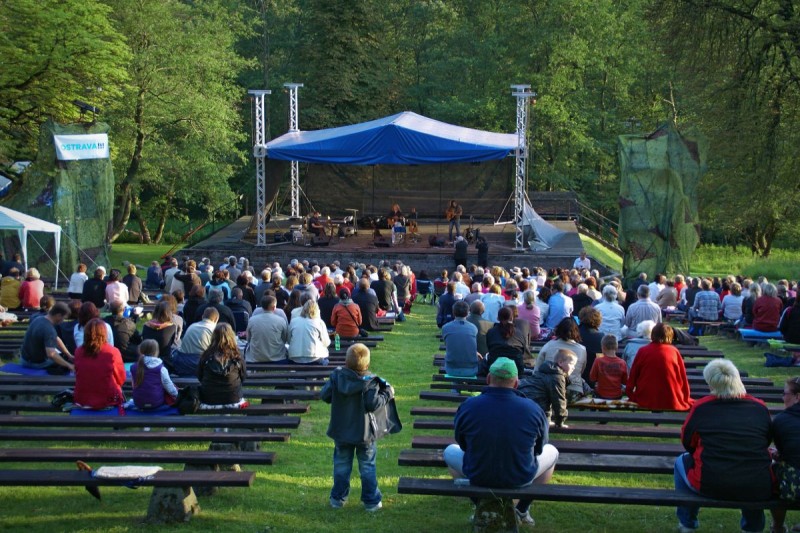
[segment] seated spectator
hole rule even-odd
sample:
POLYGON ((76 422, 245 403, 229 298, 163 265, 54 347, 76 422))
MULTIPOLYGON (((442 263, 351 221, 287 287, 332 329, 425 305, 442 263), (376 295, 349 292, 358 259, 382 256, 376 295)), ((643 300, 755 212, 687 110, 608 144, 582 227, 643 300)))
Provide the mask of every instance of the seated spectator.
POLYGON ((640 349, 630 370, 627 391, 629 398, 643 408, 657 410, 670 410, 685 411, 692 407, 693 402, 683 360, 679 351, 672 345, 673 331, 670 326, 663 324, 656 324, 651 333, 651 343, 640 349))
MULTIPOLYGON (((207 307, 204 312, 200 321, 195 322, 186 329, 180 348, 172 352, 172 365, 174 373, 182 377, 191 377, 196 375, 200 357, 210 345, 213 334, 219 319, 219 313, 214 307, 207 307)), ((200 286, 193 287, 202 290, 200 286)))
POLYGON ((69 308, 63 303, 57 302, 50 310, 47 316, 30 324, 26 330, 20 350, 20 361, 23 366, 30 368, 46 368, 50 372, 65 374, 74 370, 74 365, 70 362, 73 358, 72 353, 68 351, 58 336, 56 327, 60 325, 69 313, 69 308))
POLYGON ((66 353, 73 354, 76 348, 75 342, 74 331, 77 324, 81 306, 81 301, 72 299, 69 303, 66 304, 69 310, 67 315, 56 328, 59 338, 64 344, 66 353))
POLYGON ((164 286, 163 273, 157 261, 152 261, 151 266, 148 268, 145 283, 145 287, 150 290, 155 290, 162 289, 164 286))
POLYGON ((788 308, 784 311, 779 325, 779 329, 782 334, 785 341, 794 344, 800 344, 800 298, 795 298, 793 306, 788 308))
POLYGON ((227 323, 219 323, 215 328, 210 345, 202 355, 198 367, 197 375, 200 382, 199 394, 201 403, 209 405, 240 406, 243 402, 242 385, 246 375, 246 364, 240 353, 233 328, 227 323))
POLYGON ((206 308, 212 307, 218 311, 219 315, 219 322, 229 324, 232 328, 235 327, 235 319, 231 310, 228 306, 223 305, 223 296, 224 292, 218 288, 213 288, 208 296, 208 302, 198 307, 195 313, 195 320, 200 320, 206 308))
POLYGON ((85 282, 81 300, 83 302, 92 302, 97 309, 105 307, 106 285, 104 279, 106 272, 105 268, 101 266, 98 266, 95 271, 93 277, 85 282))
MULTIPOLYGON (((769 500, 772 496, 773 482, 769 449, 772 433, 771 417, 767 406, 761 401, 747 394, 737 369, 729 360, 720 358, 709 363, 703 370, 703 376, 712 394, 695 402, 682 427, 681 440, 686 452, 675 459, 674 480, 676 489, 717 499, 748 502, 769 500)), ((764 509, 743 509, 741 511, 742 518, 739 525, 742 531, 763 531, 765 524, 764 509)), ((683 506, 677 508, 680 532, 695 531, 699 526, 698 515, 700 506, 683 506)))
POLYGON ((563 349, 575 353, 577 361, 567 386, 567 399, 570 404, 590 392, 590 389, 581 377, 586 366, 587 357, 586 350, 580 343, 582 339, 577 325, 571 317, 565 317, 556 327, 554 331, 555 338, 547 343, 541 348, 535 363, 536 370, 546 361, 554 362, 558 351, 563 349))
POLYGON ((609 283, 603 287, 602 294, 602 301, 593 307, 601 314, 602 319, 598 331, 603 334, 609 334, 615 336, 618 340, 622 339, 622 335, 621 330, 625 323, 625 309, 617 302, 618 292, 615 286, 609 283))
POLYGON ((755 282, 751 282, 748 288, 748 294, 744 299, 742 303, 742 315, 738 326, 741 328, 751 328, 753 321, 753 309, 756 301, 761 295, 761 286, 755 282))
POLYGON ((320 317, 329 329, 333 329, 332 316, 335 306, 339 303, 340 299, 337 295, 337 290, 335 284, 332 282, 327 282, 322 288, 322 294, 317 302, 320 310, 320 317))
MULTIPOLYGON (((349 290, 343 287, 339 290, 339 301, 332 310, 331 324, 337 334, 341 337, 350 338, 354 338, 359 336, 362 319, 360 307, 351 300, 349 290)), ((324 299, 320 297, 320 302, 324 299)))
POLYGON ((723 298, 721 303, 722 311, 722 318, 729 323, 734 323, 740 320, 742 313, 742 309, 744 298, 741 294, 742 288, 740 284, 735 282, 730 285, 730 293, 723 298))
POLYGON ((375 292, 378 299, 379 307, 383 312, 390 312, 398 310, 395 284, 392 282, 389 270, 385 268, 381 268, 378 272, 378 280, 372 282, 370 286, 375 292))
POLYGON ((482 317, 484 310, 484 305, 479 299, 470 304, 470 313, 466 320, 476 326, 477 330, 477 350, 481 357, 485 357, 488 352, 488 348, 486 336, 489 330, 493 327, 494 323, 484 320, 482 317))
POLYGON ((488 352, 485 360, 482 365, 481 374, 485 375, 487 370, 498 358, 503 357, 512 360, 517 366, 518 375, 524 374, 524 359, 530 359, 529 340, 526 336, 521 334, 515 326, 512 308, 503 306, 498 313, 498 321, 486 334, 488 352))
POLYGON ((564 285, 561 280, 557 280, 553 283, 550 296, 547 302, 549 308, 546 321, 546 326, 552 330, 565 318, 572 316, 574 309, 574 303, 572 298, 564 294, 564 285))
POLYGON ((94 318, 85 325, 84 343, 75 350, 75 374, 74 401, 77 406, 95 410, 102 410, 111 407, 121 407, 124 402, 124 396, 121 388, 126 379, 126 373, 120 352, 113 345, 108 342, 107 333, 107 324, 98 318, 94 318))
POLYGON ((696 294, 694 304, 688 314, 691 323, 697 320, 701 321, 714 322, 718 321, 721 308, 720 296, 712 289, 710 280, 704 279, 700 282, 701 291, 696 294))
POLYGON ((650 343, 650 339, 652 331, 656 324, 653 320, 647 320, 638 324, 633 337, 628 339, 625 345, 622 357, 629 369, 631 368, 637 354, 641 347, 645 346, 650 343))
POLYGON ((629 306, 626 313, 625 323, 629 336, 635 330, 640 322, 648 320, 658 323, 662 321, 661 310, 654 302, 650 300, 650 289, 647 285, 643 284, 636 290, 637 301, 629 306))
POLYGON ((106 317, 105 321, 110 327, 114 345, 120 352, 124 361, 129 362, 135 361, 139 359, 138 345, 142 339, 140 334, 137 329, 136 324, 132 319, 124 317, 125 305, 118 301, 116 301, 110 304, 110 316, 106 317))
POLYGON ((611 335, 605 335, 602 339, 601 343, 602 349, 602 356, 596 358, 590 371, 590 380, 596 383, 595 388, 595 393, 597 397, 604 399, 609 399, 613 400, 620 399, 624 393, 624 387, 627 382, 627 366, 624 360, 616 356, 616 352, 618 348, 618 342, 615 336, 611 335))
MULTIPOLYGON (((494 323, 498 321, 498 314, 500 310, 505 304, 505 300, 501 293, 502 293, 502 287, 498 284, 492 284, 486 293, 480 298, 484 306, 484 310, 483 319, 494 323)), ((441 299, 445 298, 444 294, 441 299)), ((448 286, 448 293, 449 291, 449 284, 448 286)))
POLYGON ((674 280, 666 280, 664 289, 661 290, 655 300, 656 303, 663 311, 675 309, 678 304, 678 293, 674 286, 674 280))
MULTIPOLYGON (((75 326, 73 333, 76 348, 82 346, 84 339, 84 328, 89 321, 95 318, 99 318, 99 312, 96 306, 91 302, 84 302, 81 306, 78 315, 78 321, 75 326)), ((107 330, 106 338, 110 344, 114 344, 113 330, 111 330, 111 326, 106 323, 107 330)))
POLYGON ((477 341, 478 328, 467 320, 470 308, 465 301, 457 301, 453 306, 454 319, 443 326, 442 331, 442 337, 446 348, 444 360, 445 373, 452 376, 469 377, 476 376, 479 368, 479 363, 482 358, 478 352, 477 341))
POLYGON ((39 271, 35 268, 31 268, 27 271, 25 280, 21 284, 19 288, 19 298, 21 302, 21 306, 26 309, 39 309, 40 300, 44 295, 44 283, 41 281, 39 271))
POLYGON ((361 278, 358 283, 359 291, 352 296, 353 302, 357 304, 361 312, 362 320, 362 327, 368 331, 377 331, 381 328, 377 317, 377 313, 379 309, 377 297, 369 292, 369 280, 366 278, 361 278))
POLYGON ((121 272, 116 269, 112 269, 109 274, 105 292, 105 298, 108 303, 117 302, 127 305, 129 298, 128 286, 121 282, 121 272))
POLYGON ((582 378, 593 386, 594 384, 589 376, 591 368, 594 363, 595 357, 602 352, 601 342, 604 334, 599 331, 602 321, 602 316, 592 305, 582 308, 579 314, 579 318, 580 324, 578 329, 581 340, 580 343, 584 348, 586 352, 586 362, 582 374, 582 378))
MULTIPOLYGON (((436 320, 437 325, 440 329, 449 322, 453 320, 453 306, 458 299, 456 293, 456 282, 448 282, 445 291, 439 298, 436 320)), ((501 295, 500 297, 498 294, 499 302, 504 302, 501 295)))
POLYGON ((155 340, 150 339, 141 343, 138 347, 138 359, 130 368, 133 391, 132 395, 135 406, 142 410, 156 409, 165 405, 172 405, 177 398, 178 390, 170 377, 169 372, 159 357, 158 346, 155 340))
POLYGON ((173 317, 171 310, 170 303, 162 300, 156 306, 153 313, 153 318, 144 324, 141 335, 143 340, 152 339, 158 343, 160 357, 169 370, 173 372, 172 355, 172 351, 175 340, 177 336, 177 327, 173 321, 173 317))
POLYGON ((77 266, 76 271, 70 277, 69 285, 67 290, 68 294, 71 299, 80 300, 82 296, 84 284, 88 279, 88 275, 86 273, 87 269, 87 265, 81 263, 77 266))
POLYGON ((237 286, 231 290, 231 298, 225 302, 225 306, 229 308, 235 320, 235 331, 238 333, 245 331, 249 319, 253 312, 252 306, 250 304, 247 300, 243 299, 243 293, 241 288, 237 286))
POLYGON ((128 304, 133 306, 137 304, 141 301, 146 302, 143 292, 143 286, 141 278, 138 277, 137 272, 137 267, 131 262, 127 267, 127 274, 121 279, 128 289, 128 304))
POLYGON ((20 279, 20 271, 15 268, 11 268, 8 273, 8 275, 3 277, 0 281, 0 304, 7 309, 19 309, 21 306, 21 301, 19 297, 19 289, 21 285, 20 279))
POLYGON ((530 326, 530 330, 531 340, 535 340, 539 338, 541 332, 540 325, 541 321, 540 320, 541 316, 540 311, 535 302, 536 296, 534 291, 528 290, 523 293, 523 304, 517 307, 518 317, 528 322, 530 326))
POLYGON ((539 367, 534 375, 523 378, 520 382, 519 389, 524 395, 539 405, 546 414, 551 425, 561 428, 567 428, 566 420, 568 416, 567 393, 566 389, 569 378, 574 369, 578 359, 575 354, 569 350, 559 349, 554 361, 546 361, 539 367))
MULTIPOLYGON (((774 416, 773 421, 773 437, 776 449, 773 453, 773 469, 777 478, 779 490, 779 495, 782 500, 795 501, 800 500, 800 488, 795 481, 797 472, 800 468, 800 378, 792 377, 785 380, 783 392, 784 411, 774 416)), ((789 528, 785 525, 786 507, 779 506, 771 510, 773 522, 770 532, 788 532, 789 528)))
POLYGON ((753 309, 753 321, 752 326, 754 330, 765 332, 774 332, 778 331, 778 326, 783 309, 783 303, 777 296, 777 290, 775 285, 771 283, 766 283, 762 288, 763 294, 755 302, 753 309))
POLYGON ((187 328, 197 321, 201 320, 201 316, 198 316, 198 309, 207 303, 205 289, 202 285, 192 285, 189 291, 188 297, 184 303, 183 311, 182 311, 185 329, 187 328))
POLYGON ((277 299, 272 295, 268 294, 262 298, 261 308, 262 312, 254 315, 248 324, 247 331, 248 346, 246 352, 247 362, 288 363, 286 344, 288 340, 288 322, 285 316, 277 315, 277 299))
POLYGON ((328 365, 328 347, 331 341, 327 329, 319 316, 319 309, 315 301, 309 299, 304 305, 298 317, 292 320, 289 325, 288 338, 288 357, 291 363, 306 364, 313 364, 328 365))
POLYGON ((31 313, 29 319, 29 323, 36 319, 47 315, 48 311, 51 309, 55 302, 55 299, 49 295, 45 295, 41 297, 39 302, 38 311, 31 313))
POLYGON ((231 288, 226 281, 226 270, 217 270, 214 274, 211 280, 206 284, 205 288, 207 296, 210 298, 210 291, 214 289, 220 290, 223 294, 223 300, 226 300, 230 298, 230 292, 231 288))
POLYGON ((577 293, 572 297, 573 303, 573 315, 579 315, 581 310, 586 307, 591 307, 594 301, 592 297, 588 295, 588 285, 584 283, 580 283, 577 287, 577 293))

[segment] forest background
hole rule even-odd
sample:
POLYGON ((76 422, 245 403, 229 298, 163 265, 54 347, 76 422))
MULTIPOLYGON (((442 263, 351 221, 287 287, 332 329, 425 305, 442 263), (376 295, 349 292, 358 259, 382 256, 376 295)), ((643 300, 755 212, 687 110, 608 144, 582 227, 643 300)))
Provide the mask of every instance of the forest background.
POLYGON ((242 208, 254 190, 249 89, 270 89, 268 127, 270 139, 286 132, 288 97, 282 93, 283 82, 302 82, 299 125, 306 130, 344 125, 409 110, 446 122, 493 131, 514 132, 515 112, 509 84, 530 83, 538 95, 530 126, 529 191, 575 191, 584 202, 614 220, 618 215, 619 170, 616 141, 621 134, 648 133, 670 119, 680 128, 696 127, 710 140, 709 172, 700 184, 699 195, 703 242, 747 247, 760 256, 768 256, 774 246, 795 248, 800 241, 800 158, 794 157, 800 135, 800 7, 790 0, 200 0, 11 0, 0 3, 0 162, 5 174, 24 184, 24 175, 15 175, 9 164, 36 157, 39 125, 49 118, 64 123, 79 119, 71 100, 79 99, 101 107, 101 119, 109 123, 116 187, 114 240, 131 230, 145 242, 161 242, 170 221, 197 221, 225 217, 242 208))

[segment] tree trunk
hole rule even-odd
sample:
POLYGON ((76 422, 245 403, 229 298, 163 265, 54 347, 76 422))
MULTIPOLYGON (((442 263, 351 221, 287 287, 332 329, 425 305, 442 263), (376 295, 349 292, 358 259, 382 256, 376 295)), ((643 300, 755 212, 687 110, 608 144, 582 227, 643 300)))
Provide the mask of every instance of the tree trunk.
POLYGON ((166 221, 168 217, 169 211, 169 201, 167 207, 160 212, 159 219, 157 227, 155 234, 155 243, 160 244, 163 237, 165 226, 166 221))
POLYGON ((145 136, 144 129, 144 89, 140 88, 137 98, 134 120, 137 132, 133 153, 126 172, 125 177, 120 185, 117 197, 117 205, 108 238, 109 242, 115 241, 125 229, 130 219, 132 204, 133 185, 137 177, 143 153, 144 140, 145 136))
POLYGON ((141 207, 139 199, 137 195, 132 201, 133 205, 133 215, 139 224, 142 242, 144 244, 151 244, 152 241, 149 229, 146 221, 142 215, 141 207))

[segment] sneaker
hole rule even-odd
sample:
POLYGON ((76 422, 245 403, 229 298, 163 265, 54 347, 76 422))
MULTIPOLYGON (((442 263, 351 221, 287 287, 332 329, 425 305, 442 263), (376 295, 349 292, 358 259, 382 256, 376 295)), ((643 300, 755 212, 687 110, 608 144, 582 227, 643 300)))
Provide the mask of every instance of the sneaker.
POLYGON ((696 529, 698 528, 693 528, 685 526, 681 523, 679 521, 678 526, 678 531, 681 533, 693 533, 698 530, 696 529))
POLYGON ((375 512, 381 509, 382 507, 382 503, 380 500, 379 502, 373 505, 365 505, 365 510, 368 512, 375 512))
POLYGON ((535 526, 535 521, 530 514, 529 510, 524 512, 524 513, 519 510, 515 508, 515 512, 517 519, 519 523, 524 525, 535 526))
POLYGON ((339 509, 343 507, 345 503, 345 500, 341 500, 337 499, 331 497, 329 500, 330 504, 331 507, 335 509, 339 509))

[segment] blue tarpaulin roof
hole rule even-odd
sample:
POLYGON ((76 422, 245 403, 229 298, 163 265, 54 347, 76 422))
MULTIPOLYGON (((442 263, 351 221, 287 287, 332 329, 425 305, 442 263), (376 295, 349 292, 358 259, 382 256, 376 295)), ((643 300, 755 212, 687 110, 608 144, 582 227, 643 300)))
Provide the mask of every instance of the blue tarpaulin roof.
POLYGON ((410 112, 403 112, 392 116, 358 124, 321 130, 292 132, 283 135, 267 143, 267 157, 271 159, 290 160, 312 163, 328 163, 358 165, 391 164, 419 165, 441 163, 475 162, 502 159, 517 147, 517 134, 502 134, 461 127, 438 121, 410 112))

